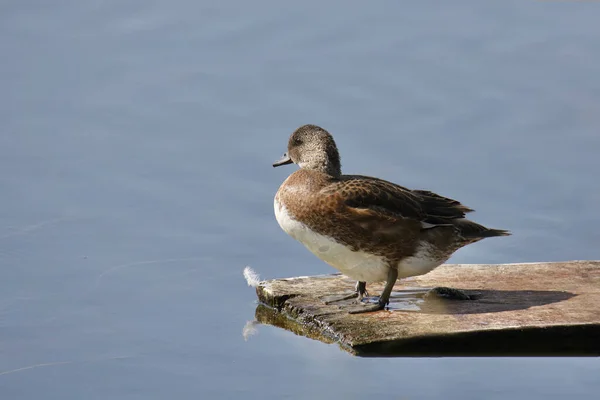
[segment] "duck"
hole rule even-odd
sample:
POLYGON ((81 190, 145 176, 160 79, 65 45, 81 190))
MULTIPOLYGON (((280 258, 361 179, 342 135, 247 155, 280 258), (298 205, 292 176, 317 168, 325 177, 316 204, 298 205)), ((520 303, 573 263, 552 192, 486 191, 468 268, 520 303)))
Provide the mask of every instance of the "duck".
POLYGON ((368 304, 351 313, 359 313, 383 310, 388 306, 393 287, 399 279, 426 274, 447 261, 458 249, 486 238, 511 235, 508 230, 487 228, 466 218, 466 214, 475 211, 453 199, 425 190, 413 190, 385 180, 368 176, 342 174, 340 154, 332 135, 326 129, 308 123, 296 129, 289 138, 286 152, 272 167, 294 164, 300 167, 282 183, 274 197, 274 213, 280 228, 290 236, 301 243, 317 257, 351 279, 356 281, 355 294, 357 303, 364 304, 368 283, 385 282, 384 288, 375 304, 368 304))

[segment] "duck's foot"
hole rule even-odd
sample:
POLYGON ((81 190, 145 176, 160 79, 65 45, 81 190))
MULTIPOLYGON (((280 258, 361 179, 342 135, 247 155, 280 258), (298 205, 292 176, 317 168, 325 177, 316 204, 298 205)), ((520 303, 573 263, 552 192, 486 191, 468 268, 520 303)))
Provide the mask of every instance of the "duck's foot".
MULTIPOLYGON (((389 268, 388 273, 388 277, 383 291, 376 304, 373 304, 362 306, 348 310, 349 314, 357 314, 377 311, 382 310, 389 304, 390 297, 394 284, 396 281, 398 276, 398 272, 396 268, 389 268)), ((360 287, 366 292, 366 283, 362 282, 358 282, 357 287, 360 297, 360 287)))
POLYGON ((377 303, 374 304, 362 305, 361 306, 349 309, 348 312, 350 314, 358 314, 378 311, 383 310, 384 310, 388 302, 385 302, 380 299, 377 303))
POLYGON ((445 299, 454 300, 474 300, 475 298, 467 294, 463 291, 458 289, 447 287, 435 287, 427 292, 424 297, 425 299, 433 297, 440 297, 445 299))
POLYGON ((326 296, 319 298, 327 305, 328 305, 346 300, 354 299, 358 298, 356 292, 352 292, 347 294, 331 295, 326 296))
POLYGON ((321 298, 327 306, 334 303, 352 299, 356 299, 359 303, 363 298, 368 296, 368 293, 366 289, 366 282, 357 281, 355 287, 355 291, 350 293, 337 295, 330 295, 322 297, 321 298))

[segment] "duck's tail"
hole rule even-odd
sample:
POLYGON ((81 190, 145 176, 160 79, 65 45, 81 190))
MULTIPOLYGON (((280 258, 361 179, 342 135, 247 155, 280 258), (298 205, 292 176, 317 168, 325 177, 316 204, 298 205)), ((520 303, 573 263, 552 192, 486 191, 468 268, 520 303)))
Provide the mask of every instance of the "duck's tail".
POLYGON ((509 236, 512 234, 508 230, 488 228, 482 225, 476 223, 472 221, 465 219, 458 219, 453 221, 453 223, 459 230, 462 236, 466 239, 471 241, 475 241, 490 237, 505 236, 509 236))

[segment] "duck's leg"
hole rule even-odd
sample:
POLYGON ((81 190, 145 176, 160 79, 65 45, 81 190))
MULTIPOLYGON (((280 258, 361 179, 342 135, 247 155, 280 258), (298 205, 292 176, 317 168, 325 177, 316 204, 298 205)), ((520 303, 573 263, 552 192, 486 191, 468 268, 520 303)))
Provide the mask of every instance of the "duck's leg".
POLYGON ((398 271, 395 267, 390 267, 388 271, 388 275, 385 287, 378 300, 377 304, 362 306, 358 309, 353 309, 348 312, 351 314, 356 314, 382 310, 386 307, 389 302, 390 296, 396 281, 398 277, 398 271))
POLYGON ((357 298, 358 302, 359 301, 363 300, 361 299, 368 296, 368 293, 366 287, 366 282, 357 281, 356 286, 355 288, 358 295, 357 298))
POLYGON ((360 302, 362 298, 368 295, 366 288, 366 282, 357 281, 355 287, 355 292, 353 293, 338 295, 332 295, 321 298, 327 305, 337 302, 352 299, 356 299, 360 302))

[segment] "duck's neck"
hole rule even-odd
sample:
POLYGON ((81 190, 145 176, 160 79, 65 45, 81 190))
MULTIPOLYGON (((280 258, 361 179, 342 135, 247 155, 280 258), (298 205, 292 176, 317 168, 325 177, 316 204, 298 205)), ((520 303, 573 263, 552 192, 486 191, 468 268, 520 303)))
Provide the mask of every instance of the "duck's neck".
POLYGON ((324 173, 337 178, 341 176, 341 165, 339 155, 335 148, 334 151, 330 151, 331 154, 325 153, 322 154, 322 157, 317 157, 312 159, 308 162, 301 165, 300 166, 305 169, 314 170, 324 173))

